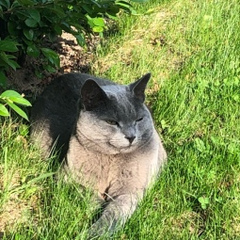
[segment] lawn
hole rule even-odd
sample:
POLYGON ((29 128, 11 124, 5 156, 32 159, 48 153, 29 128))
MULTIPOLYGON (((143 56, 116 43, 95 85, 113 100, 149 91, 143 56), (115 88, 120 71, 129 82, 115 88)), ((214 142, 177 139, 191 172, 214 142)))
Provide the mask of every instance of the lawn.
MULTIPOLYGON (((110 32, 97 48, 92 66, 92 74, 112 79, 119 83, 128 83, 148 72, 152 72, 152 79, 147 92, 147 103, 151 106, 156 127, 162 138, 168 154, 168 162, 160 177, 148 193, 124 228, 114 235, 113 239, 131 240, 182 239, 240 239, 240 57, 240 1, 212 0, 174 0, 168 1, 152 0, 145 4, 137 6, 137 14, 133 16, 121 16, 114 31, 110 32)), ((5 121, 1 121, 0 148, 0 232, 4 231, 3 240, 13 239, 20 240, 32 239, 47 240, 86 239, 86 232, 97 209, 97 204, 92 200, 90 191, 82 191, 75 184, 67 185, 60 180, 57 182, 54 176, 56 169, 53 158, 46 161, 41 160, 38 150, 29 142, 27 126, 18 121, 9 119, 5 121)))

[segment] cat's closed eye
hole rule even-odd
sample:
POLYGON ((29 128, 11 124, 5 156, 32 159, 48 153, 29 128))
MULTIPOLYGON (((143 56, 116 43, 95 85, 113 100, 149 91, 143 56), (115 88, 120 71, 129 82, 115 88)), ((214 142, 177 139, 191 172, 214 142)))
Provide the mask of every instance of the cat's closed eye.
POLYGON ((113 120, 105 120, 108 124, 113 125, 118 125, 118 122, 113 120))
POLYGON ((139 118, 135 121, 138 122, 139 122, 143 120, 143 117, 139 118))

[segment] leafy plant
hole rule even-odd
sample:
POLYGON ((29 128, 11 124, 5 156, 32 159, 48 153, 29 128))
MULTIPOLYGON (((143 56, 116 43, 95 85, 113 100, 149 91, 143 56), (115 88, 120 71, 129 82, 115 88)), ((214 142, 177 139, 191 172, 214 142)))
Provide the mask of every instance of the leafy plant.
POLYGON ((1 70, 5 70, 6 71, 10 68, 14 69, 15 70, 19 67, 18 63, 15 60, 16 58, 17 57, 12 54, 18 51, 17 43, 13 40, 7 38, 4 40, 0 40, 0 85, 3 86, 7 85, 6 84, 6 77, 3 71, 1 71, 1 70))
POLYGON ((204 210, 207 209, 208 205, 209 205, 210 201, 208 197, 199 197, 198 200, 200 204, 202 209, 204 210))
POLYGON ((16 91, 10 90, 5 90, 0 96, 0 116, 4 116, 5 117, 10 116, 9 110, 6 108, 6 104, 18 114, 25 119, 28 120, 28 116, 27 115, 17 104, 19 104, 23 106, 31 106, 31 103, 18 93, 16 91))
MULTIPOLYGON (((80 45, 86 45, 85 36, 91 32, 98 33, 102 33, 106 28, 106 22, 104 18, 106 17, 115 19, 118 12, 122 9, 126 12, 131 13, 133 9, 132 5, 126 0, 39 0, 5 0, 0 2, 0 85, 6 86, 6 72, 10 68, 15 70, 23 64, 26 56, 42 59, 41 66, 38 72, 45 70, 52 72, 59 67, 59 57, 54 51, 46 47, 43 43, 51 42, 64 31, 73 34, 80 45)), ((131 2, 143 2, 146 0, 134 0, 131 2)))

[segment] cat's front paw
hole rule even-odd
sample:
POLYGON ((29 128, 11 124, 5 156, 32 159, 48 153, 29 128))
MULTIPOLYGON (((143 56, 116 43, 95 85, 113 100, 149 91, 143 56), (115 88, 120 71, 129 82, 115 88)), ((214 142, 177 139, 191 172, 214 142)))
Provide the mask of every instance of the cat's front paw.
POLYGON ((108 231, 106 227, 97 226, 99 225, 97 224, 93 224, 88 231, 88 240, 99 239, 99 237, 102 237, 108 235, 108 231))
POLYGON ((88 233, 88 239, 107 239, 114 233, 115 227, 116 224, 110 224, 110 225, 100 219, 96 222, 89 228, 88 233))

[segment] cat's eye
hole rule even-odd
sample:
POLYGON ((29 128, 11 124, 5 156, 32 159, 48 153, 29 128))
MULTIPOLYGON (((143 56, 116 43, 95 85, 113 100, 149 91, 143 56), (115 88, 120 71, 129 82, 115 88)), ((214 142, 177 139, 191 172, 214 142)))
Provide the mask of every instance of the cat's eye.
POLYGON ((136 122, 139 122, 143 120, 143 117, 142 117, 138 119, 137 118, 136 122))
POLYGON ((118 122, 113 120, 105 120, 108 124, 113 125, 118 125, 118 122))

